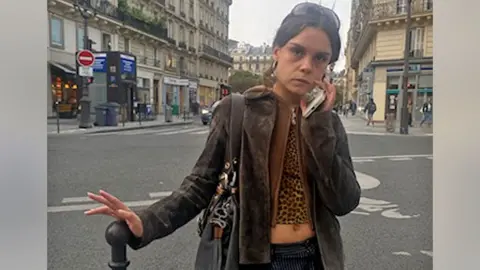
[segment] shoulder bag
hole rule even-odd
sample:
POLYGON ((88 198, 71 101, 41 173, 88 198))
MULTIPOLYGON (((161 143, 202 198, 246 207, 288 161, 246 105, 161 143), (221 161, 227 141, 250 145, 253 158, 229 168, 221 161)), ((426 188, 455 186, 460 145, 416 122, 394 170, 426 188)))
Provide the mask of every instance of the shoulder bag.
POLYGON ((219 183, 216 193, 213 197, 208 206, 203 212, 198 220, 198 232, 201 238, 195 262, 194 270, 239 270, 239 203, 237 194, 238 188, 238 176, 241 140, 243 132, 243 121, 245 101, 243 95, 232 93, 231 108, 229 124, 228 145, 226 150, 224 170, 219 177, 219 183))

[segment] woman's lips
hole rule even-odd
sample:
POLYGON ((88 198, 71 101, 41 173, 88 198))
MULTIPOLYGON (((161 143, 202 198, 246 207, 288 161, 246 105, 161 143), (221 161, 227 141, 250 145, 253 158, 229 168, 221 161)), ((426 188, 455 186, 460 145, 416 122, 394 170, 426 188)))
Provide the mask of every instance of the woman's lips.
POLYGON ((302 79, 292 79, 296 82, 300 82, 298 83, 310 85, 311 83, 309 81, 302 79))

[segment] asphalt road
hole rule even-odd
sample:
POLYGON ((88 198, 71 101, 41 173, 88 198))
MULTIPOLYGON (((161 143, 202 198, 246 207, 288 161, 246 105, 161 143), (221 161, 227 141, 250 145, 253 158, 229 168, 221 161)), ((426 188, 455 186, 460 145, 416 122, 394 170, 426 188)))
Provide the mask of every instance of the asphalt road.
MULTIPOLYGON (((179 186, 184 176, 188 174, 204 145, 208 130, 200 124, 189 126, 103 134, 48 137, 48 269, 62 270, 107 269, 110 251, 104 237, 104 230, 111 220, 107 217, 86 217, 82 214, 90 202, 85 200, 86 192, 104 189, 132 204, 145 205, 179 186)), ((355 161, 355 167, 364 190, 360 207, 353 213, 341 218, 347 264, 347 269, 358 270, 418 270, 432 269, 432 162, 429 157, 432 153, 432 137, 349 135, 351 151, 355 161)), ((141 270, 168 269, 192 269, 198 240, 195 223, 191 222, 170 236, 157 241, 139 251, 129 250, 128 256, 132 263, 129 269, 141 270)))

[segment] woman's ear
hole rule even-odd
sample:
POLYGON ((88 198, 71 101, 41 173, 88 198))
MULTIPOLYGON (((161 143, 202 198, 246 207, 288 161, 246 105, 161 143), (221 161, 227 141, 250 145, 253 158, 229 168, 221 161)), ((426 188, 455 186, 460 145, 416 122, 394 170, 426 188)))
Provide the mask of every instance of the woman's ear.
POLYGON ((277 46, 273 48, 272 57, 274 61, 278 61, 279 51, 280 53, 280 48, 277 46))

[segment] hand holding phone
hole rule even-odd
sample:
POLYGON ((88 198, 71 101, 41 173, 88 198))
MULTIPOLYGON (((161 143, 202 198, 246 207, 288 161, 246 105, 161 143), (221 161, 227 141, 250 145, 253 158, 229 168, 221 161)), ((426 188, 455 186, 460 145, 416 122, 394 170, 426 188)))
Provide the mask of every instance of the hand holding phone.
POLYGON ((324 104, 323 108, 326 110, 331 110, 334 104, 336 95, 336 90, 334 85, 330 82, 330 78, 324 76, 323 80, 317 82, 317 86, 308 93, 306 95, 302 105, 302 109, 303 117, 307 118, 319 107, 324 104))

